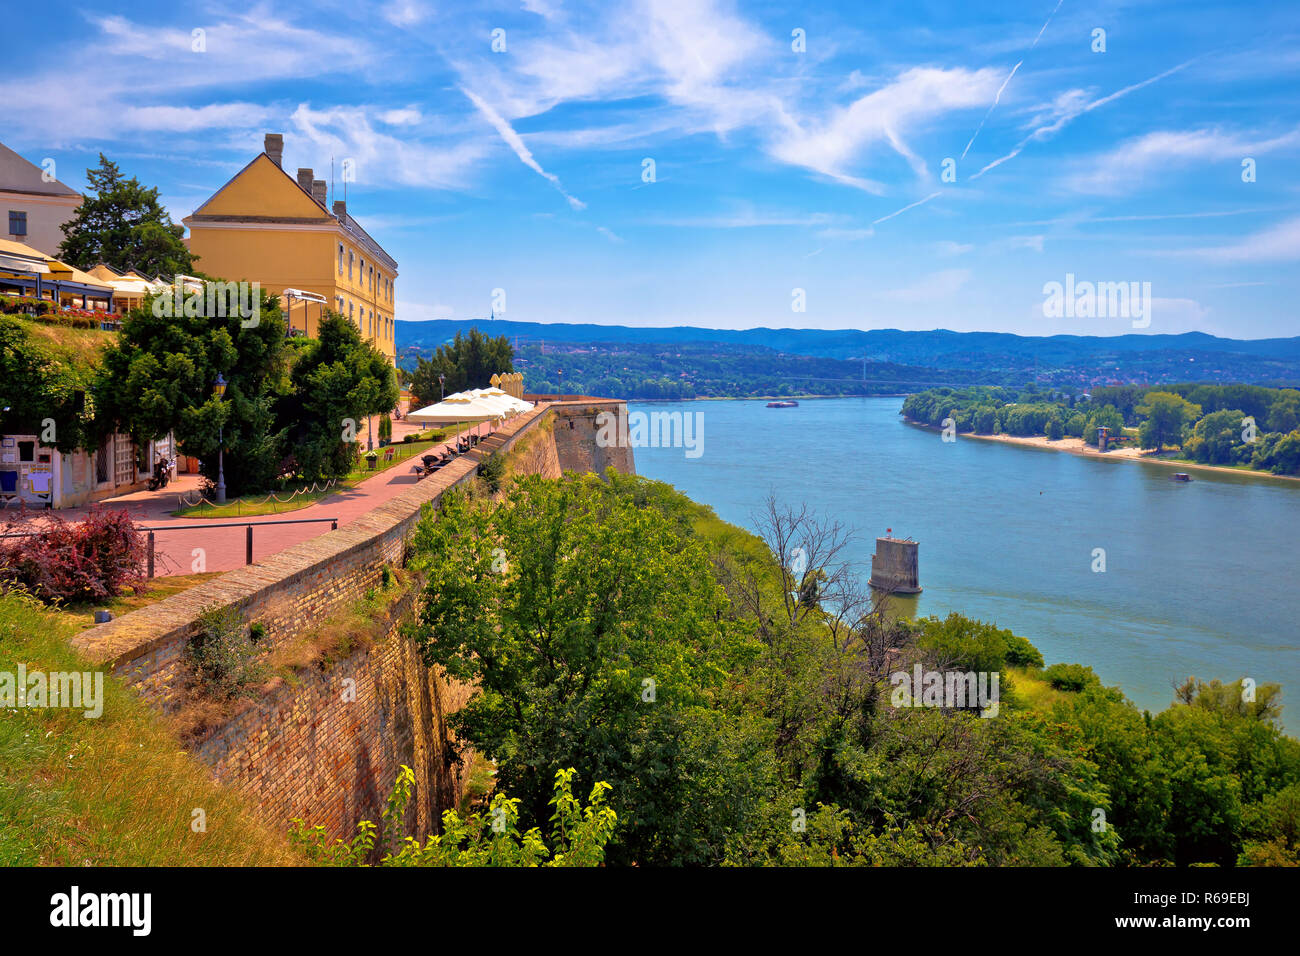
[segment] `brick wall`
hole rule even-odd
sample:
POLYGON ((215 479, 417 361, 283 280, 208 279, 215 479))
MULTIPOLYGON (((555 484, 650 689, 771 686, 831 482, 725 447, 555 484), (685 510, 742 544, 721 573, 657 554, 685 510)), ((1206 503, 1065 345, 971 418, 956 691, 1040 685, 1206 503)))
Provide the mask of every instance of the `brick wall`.
POLYGON ((626 405, 621 402, 590 402, 557 406, 552 423, 554 441, 560 469, 568 471, 603 473, 608 466, 621 472, 634 473, 635 469, 632 449, 627 442, 619 443, 621 436, 627 436, 626 405), (602 414, 611 414, 625 420, 605 430, 606 435, 613 435, 615 442, 597 441, 602 425, 607 419, 601 418, 602 414))
MULTIPOLYGON (((414 643, 397 633, 398 619, 410 610, 414 592, 395 603, 389 637, 324 671, 308 671, 272 690, 197 745, 194 753, 212 766, 217 776, 253 795, 273 823, 285 825, 294 817, 325 825, 335 836, 349 835, 360 818, 376 819, 403 762, 417 771, 413 810, 407 812, 411 835, 424 836, 460 794, 461 780, 451 764, 445 717, 463 704, 471 691, 424 668, 414 643)), ((512 465, 521 470, 555 475, 559 469, 603 470, 607 463, 631 471, 631 449, 596 449, 594 420, 598 411, 624 409, 621 402, 549 403, 509 422, 476 449, 352 523, 78 635, 73 644, 90 659, 105 664, 162 711, 179 708, 184 690, 184 649, 196 633, 199 613, 212 606, 237 606, 247 621, 261 621, 271 647, 284 646, 319 629, 321 622, 354 604, 380 581, 384 564, 403 565, 407 543, 425 503, 435 503, 446 490, 472 480, 480 460, 492 453, 512 454, 512 465)))

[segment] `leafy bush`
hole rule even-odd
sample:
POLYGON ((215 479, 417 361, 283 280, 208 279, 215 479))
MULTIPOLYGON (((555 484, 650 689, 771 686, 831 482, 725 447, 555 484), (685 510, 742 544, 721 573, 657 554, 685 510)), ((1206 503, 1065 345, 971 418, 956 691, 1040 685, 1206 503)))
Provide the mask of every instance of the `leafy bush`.
POLYGON ((32 536, 0 541, 0 585, 21 585, 48 603, 97 601, 116 596, 128 589, 139 591, 145 582, 146 549, 144 536, 136 530, 127 512, 103 508, 93 508, 82 522, 70 523, 55 514, 48 519, 51 523, 32 536))
POLYGON ((264 676, 258 658, 258 653, 250 628, 246 626, 239 611, 234 606, 208 608, 199 617, 199 632, 186 647, 185 656, 197 679, 212 697, 222 700, 237 696, 264 676))
POLYGON ((500 488, 505 472, 504 458, 500 455, 493 454, 480 464, 478 473, 492 493, 496 493, 500 488))
POLYGON ((933 616, 917 621, 920 628, 917 644, 939 666, 978 672, 999 672, 1007 666, 1034 667, 1041 666, 1043 661, 1041 654, 1029 641, 993 624, 975 620, 953 613, 943 620, 933 616))
POLYGON ((394 847, 414 785, 414 772, 403 764, 378 825, 366 819, 357 824, 357 835, 350 841, 336 840, 330 844, 324 826, 308 828, 302 819, 293 819, 290 840, 315 862, 337 866, 362 866, 375 854, 376 845, 389 850, 379 861, 381 866, 489 867, 593 867, 601 864, 618 819, 615 811, 604 803, 610 784, 596 782, 585 809, 572 794, 573 768, 557 771, 551 801, 553 830, 549 848, 536 826, 521 834, 518 827, 520 800, 496 792, 486 814, 473 814, 463 821, 453 809, 443 813, 441 835, 430 836, 424 845, 409 837, 398 850, 394 847))
POLYGON ((1057 663, 1043 670, 1043 678, 1056 689, 1073 692, 1079 692, 1090 686, 1096 685, 1100 687, 1100 679, 1090 667, 1081 664, 1065 663, 1057 663))

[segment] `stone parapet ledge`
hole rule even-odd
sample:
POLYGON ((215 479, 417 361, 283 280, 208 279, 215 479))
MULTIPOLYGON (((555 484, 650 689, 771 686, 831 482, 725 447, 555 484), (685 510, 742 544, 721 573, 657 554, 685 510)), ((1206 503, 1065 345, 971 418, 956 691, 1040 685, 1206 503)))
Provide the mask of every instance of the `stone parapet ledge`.
POLYGON ((253 618, 260 609, 307 599, 311 604, 311 617, 317 621, 335 611, 353 591, 363 593, 369 578, 377 578, 384 563, 401 563, 407 538, 413 530, 424 504, 437 501, 446 490, 471 481, 480 463, 490 453, 507 450, 515 440, 547 416, 555 406, 548 403, 505 423, 481 445, 368 513, 341 528, 291 546, 255 564, 236 569, 166 599, 80 633, 72 642, 74 648, 96 663, 108 664, 114 671, 131 670, 136 681, 145 682, 145 672, 170 669, 177 661, 148 660, 170 646, 178 651, 197 631, 197 619, 203 610, 217 606, 238 606, 253 618), (348 576, 366 578, 349 586, 348 576))

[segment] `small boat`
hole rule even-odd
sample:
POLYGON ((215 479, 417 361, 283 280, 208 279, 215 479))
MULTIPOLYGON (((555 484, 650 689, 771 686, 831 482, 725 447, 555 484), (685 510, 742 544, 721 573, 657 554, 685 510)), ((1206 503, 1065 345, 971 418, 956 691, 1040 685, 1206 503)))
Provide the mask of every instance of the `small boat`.
POLYGON ((1174 473, 1169 480, 1180 482, 1189 482, 1193 480, 1190 475, 1186 473, 1174 473))
POLYGON ((799 403, 793 400, 782 400, 780 401, 774 401, 767 403, 766 408, 785 408, 798 407, 799 403))

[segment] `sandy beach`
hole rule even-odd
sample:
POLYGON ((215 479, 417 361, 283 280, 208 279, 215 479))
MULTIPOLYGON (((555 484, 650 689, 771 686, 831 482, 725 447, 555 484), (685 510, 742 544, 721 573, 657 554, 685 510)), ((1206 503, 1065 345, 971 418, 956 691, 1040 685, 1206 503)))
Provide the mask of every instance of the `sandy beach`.
MULTIPOLYGON (((1113 449, 1103 453, 1096 448, 1085 443, 1081 438, 1067 437, 1052 441, 1043 436, 1013 436, 1004 434, 986 435, 963 432, 958 435, 959 439, 973 439, 1026 446, 1109 460, 1123 460, 1144 462, 1167 466, 1179 471, 1215 471, 1229 474, 1294 481, 1300 481, 1299 476, 1276 475, 1269 472, 1250 470, 1157 457, 1153 451, 1143 451, 1133 447, 1113 449)), ((905 419, 906 423, 937 432, 942 429, 905 419)))

